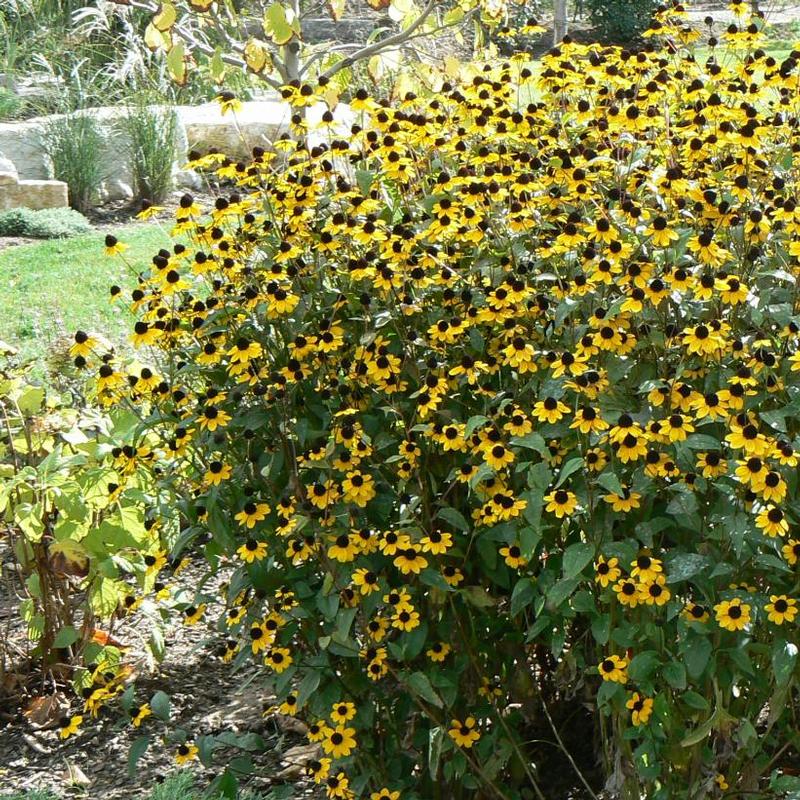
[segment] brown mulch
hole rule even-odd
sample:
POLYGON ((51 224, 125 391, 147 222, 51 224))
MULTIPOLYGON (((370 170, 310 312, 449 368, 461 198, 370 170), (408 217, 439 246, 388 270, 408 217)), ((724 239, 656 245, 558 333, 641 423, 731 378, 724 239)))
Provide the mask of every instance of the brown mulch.
MULTIPOLYGON (((194 761, 197 787, 203 791, 233 758, 249 755, 255 767, 251 775, 242 778, 242 786, 264 793, 271 787, 296 781, 293 797, 315 797, 313 787, 299 780, 299 769, 287 774, 285 756, 291 748, 308 744, 297 720, 261 714, 272 701, 260 683, 260 674, 250 666, 237 673, 213 654, 209 627, 172 624, 165 630, 166 658, 155 670, 148 669, 142 646, 149 636, 150 622, 138 613, 120 621, 113 631, 114 638, 130 647, 126 660, 137 663, 136 703, 147 702, 158 689, 170 695, 171 715, 168 725, 151 716, 136 730, 118 705, 103 710, 97 720, 85 714, 79 734, 60 741, 57 728, 38 729, 23 712, 38 698, 48 698, 58 691, 69 696, 68 686, 55 685, 19 657, 16 670, 5 673, 5 686, 0 685, 0 793, 48 788, 61 798, 86 797, 107 800, 130 800, 147 797, 154 785, 175 769, 174 752, 177 744, 165 741, 165 734, 180 728, 191 738, 227 733, 256 734, 264 739, 265 749, 247 753, 227 745, 214 751, 214 765, 209 769, 194 761), (151 735, 151 744, 131 774, 127 768, 131 743, 145 734, 151 735), (77 773, 79 782, 71 780, 77 773)), ((28 645, 17 612, 17 598, 10 596, 8 580, 0 583, 0 631, 18 655, 27 651, 28 645)), ((0 559, 8 577, 10 556, 0 536, 0 559)), ((191 586, 201 572, 196 567, 189 569, 183 585, 191 586)), ((71 713, 80 713, 81 700, 71 697, 71 713)), ((220 609, 208 607, 206 619, 215 620, 220 609)))

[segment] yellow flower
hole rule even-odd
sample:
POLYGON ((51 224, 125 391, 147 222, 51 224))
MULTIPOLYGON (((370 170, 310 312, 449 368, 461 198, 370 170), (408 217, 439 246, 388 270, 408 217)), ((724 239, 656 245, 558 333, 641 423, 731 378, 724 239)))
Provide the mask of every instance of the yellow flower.
POLYGON ((331 712, 331 718, 336 725, 342 725, 352 719, 356 716, 356 708, 353 702, 340 702, 333 704, 331 712))
POLYGON ((335 759, 348 757, 356 748, 357 744, 355 737, 355 729, 345 727, 340 725, 329 731, 322 743, 322 747, 325 753, 335 759))
POLYGON ((347 476, 342 483, 343 495, 344 502, 351 502, 360 507, 365 507, 369 501, 375 497, 376 493, 374 485, 374 481, 371 475, 364 474, 356 470, 347 473, 347 476))
POLYGON ((570 491, 562 489, 557 489, 544 496, 545 506, 546 511, 553 513, 560 519, 566 516, 573 514, 577 506, 577 499, 574 493, 570 491))
POLYGON ((78 714, 70 717, 62 717, 59 721, 59 736, 61 740, 68 738, 77 732, 84 718, 78 714))
POLYGON ((294 662, 289 649, 278 647, 269 650, 264 661, 265 665, 271 666, 274 671, 279 674, 283 672, 294 662))
POLYGON ((371 793, 370 800, 400 800, 401 795, 399 791, 392 791, 385 787, 378 791, 371 793))
POLYGON ((612 558, 607 561, 601 554, 595 564, 595 581, 605 588, 611 583, 616 582, 621 574, 621 570, 618 565, 618 558, 612 558))
POLYGON ((735 598, 729 601, 724 601, 714 606, 717 621, 722 628, 733 632, 743 630, 748 624, 750 620, 750 605, 743 603, 740 598, 735 598))
POLYGON ((235 113, 242 109, 242 104, 231 91, 222 91, 215 98, 220 105, 221 109, 221 113, 223 116, 229 111, 235 113))
POLYGON ((190 742, 179 745, 175 754, 175 760, 178 765, 183 765, 197 758, 199 751, 197 746, 190 742))
POLYGON ((128 245, 121 242, 114 236, 108 233, 105 237, 105 243, 104 251, 106 255, 111 256, 123 254, 128 249, 128 245))
POLYGON ((267 553, 267 544, 263 541, 257 541, 249 537, 246 542, 236 550, 237 554, 241 559, 247 563, 251 563, 254 561, 260 561, 266 557, 267 553))
POLYGON ((765 606, 765 609, 768 613, 768 620, 778 625, 782 625, 785 622, 794 622, 796 616, 798 612, 797 602, 794 598, 790 598, 786 595, 770 595, 770 603, 765 606))
POLYGON ((202 619, 206 606, 206 605, 202 603, 197 606, 192 605, 183 610, 183 620, 185 625, 189 626, 193 626, 202 619))
POLYGON ((249 529, 253 528, 257 523, 264 520, 271 510, 267 503, 257 503, 250 501, 245 504, 241 511, 235 515, 235 520, 249 529))
POLYGON ((447 656, 451 652, 451 648, 449 644, 442 642, 436 642, 426 651, 426 655, 434 662, 439 663, 443 662, 447 656))
POLYGON ((134 727, 140 727, 141 724, 146 717, 151 715, 152 713, 149 705, 146 703, 139 706, 133 706, 130 710, 131 721, 134 727))
POLYGON ((448 732, 449 736, 453 739, 457 746, 467 749, 470 749, 480 738, 480 732, 475 729, 476 721, 474 717, 470 716, 462 722, 457 719, 452 719, 451 726, 452 726, 448 732))
POLYGON ((634 726, 646 725, 653 711, 653 699, 642 697, 638 692, 634 692, 630 697, 626 703, 626 708, 630 709, 632 713, 632 722, 634 726))
POLYGON ((627 661, 616 655, 610 655, 598 664, 598 669, 601 676, 605 681, 612 681, 624 684, 627 682, 627 661))
POLYGON ((516 544, 512 544, 500 548, 500 555, 502 555, 506 564, 513 569, 516 569, 523 566, 527 563, 527 560, 521 553, 520 547, 516 544))

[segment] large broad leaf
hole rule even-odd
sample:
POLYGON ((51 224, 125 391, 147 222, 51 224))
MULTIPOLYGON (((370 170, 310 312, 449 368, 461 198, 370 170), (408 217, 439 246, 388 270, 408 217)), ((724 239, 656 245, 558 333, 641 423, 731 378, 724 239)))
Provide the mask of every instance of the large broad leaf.
POLYGON ((185 85, 187 76, 184 42, 177 41, 167 55, 166 60, 167 66, 173 81, 179 85, 185 85))
POLYGON ((162 32, 171 30, 175 23, 177 18, 177 12, 175 6, 169 2, 165 2, 160 4, 159 8, 152 20, 152 24, 157 30, 162 32))
POLYGON ((334 21, 339 21, 344 14, 346 5, 346 0, 326 0, 326 6, 329 13, 334 21))
POLYGON ((443 708, 443 701, 435 691, 428 678, 425 673, 417 671, 407 677, 407 685, 420 697, 427 702, 439 708, 443 708))
POLYGON ((260 73, 265 71, 270 72, 272 68, 272 63, 270 51, 265 43, 255 38, 251 38, 246 42, 243 52, 245 62, 249 70, 255 73, 260 73))
POLYGON ((287 10, 281 3, 275 2, 270 5, 266 10, 264 14, 263 26, 266 34, 277 45, 285 45, 294 37, 295 32, 287 15, 287 10))
POLYGON ((594 546, 589 543, 581 542, 570 545, 565 551, 563 557, 563 569, 565 578, 573 578, 580 574, 593 558, 595 550, 594 546))

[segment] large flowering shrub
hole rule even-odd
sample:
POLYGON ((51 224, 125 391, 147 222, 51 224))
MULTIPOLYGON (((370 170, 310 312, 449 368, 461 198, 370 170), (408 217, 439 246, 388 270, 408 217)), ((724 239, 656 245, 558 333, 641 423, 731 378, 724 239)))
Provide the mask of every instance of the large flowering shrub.
MULTIPOLYGON (((759 25, 741 17, 702 64, 685 47, 695 38, 678 7, 661 11, 641 52, 566 42, 532 70, 524 58, 475 68, 429 97, 408 96, 394 108, 359 94, 352 106, 359 119, 345 139, 323 126, 321 146, 292 140, 241 165, 211 155, 197 160, 232 186, 210 209, 183 198, 176 231, 187 244, 156 254, 133 299, 138 318, 133 338, 148 372, 87 357, 102 403, 131 405, 143 418, 134 446, 157 451, 161 484, 182 493, 183 531, 167 543, 177 552, 200 542, 211 569, 226 575, 225 612, 217 627, 223 659, 259 663, 282 712, 303 718, 321 751, 306 767, 332 798, 553 797, 539 764, 548 747, 560 748, 577 785, 598 786, 570 753, 570 741, 594 738, 610 796, 669 798, 720 796, 775 797, 798 782, 783 771, 797 744, 797 421, 800 393, 797 310, 800 242, 797 184, 799 52, 778 63, 761 50, 759 25)), ((211 597, 201 586, 186 612, 193 620, 211 597)), ((314 88, 295 87, 297 104, 315 99, 314 88)))

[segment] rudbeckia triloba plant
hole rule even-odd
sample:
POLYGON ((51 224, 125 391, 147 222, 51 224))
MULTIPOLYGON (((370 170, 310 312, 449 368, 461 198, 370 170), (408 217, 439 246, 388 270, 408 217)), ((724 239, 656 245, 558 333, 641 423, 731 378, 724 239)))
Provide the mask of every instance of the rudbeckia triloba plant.
POLYGON ((365 97, 349 136, 322 133, 323 145, 292 141, 238 165, 210 155, 199 162, 221 171, 227 188, 210 208, 182 200, 176 232, 187 244, 156 254, 135 295, 139 356, 150 377, 100 352, 86 359, 101 404, 132 406, 144 419, 136 445, 156 450, 161 484, 180 494, 184 522, 172 555, 197 547, 226 582, 222 598, 200 588, 191 607, 219 611, 220 658, 262 665, 265 691, 306 722, 320 749, 307 770, 333 796, 552 798, 553 764, 582 791, 656 800, 721 796, 723 784, 750 797, 775 797, 798 782, 781 770, 796 757, 798 529, 797 455, 800 394, 798 131, 800 51, 778 62, 764 53, 759 21, 740 15, 702 62, 687 47, 696 37, 680 8, 661 9, 639 52, 566 42, 531 69, 525 58, 465 68, 463 78, 394 105, 365 97))

